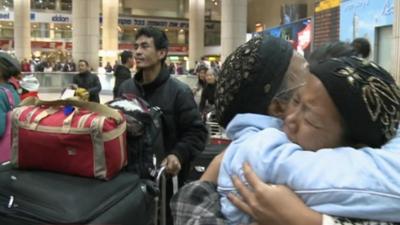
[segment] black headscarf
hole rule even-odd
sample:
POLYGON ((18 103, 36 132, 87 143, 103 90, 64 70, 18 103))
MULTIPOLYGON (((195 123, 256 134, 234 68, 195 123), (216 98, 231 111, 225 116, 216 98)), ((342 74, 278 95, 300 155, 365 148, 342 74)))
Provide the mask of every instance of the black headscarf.
POLYGON ((290 63, 293 52, 293 48, 287 41, 267 35, 260 35, 252 39, 239 47, 231 54, 226 59, 223 64, 217 80, 216 95, 216 99, 215 104, 217 121, 225 128, 237 113, 249 113, 266 114, 268 106, 281 84, 290 63))
POLYGON ((399 123, 400 115, 400 91, 391 75, 384 69, 372 62, 358 57, 353 56, 349 57, 334 58, 322 62, 310 65, 310 72, 314 74, 323 83, 344 121, 346 132, 352 143, 357 144, 364 144, 373 147, 379 147, 395 135, 399 123))

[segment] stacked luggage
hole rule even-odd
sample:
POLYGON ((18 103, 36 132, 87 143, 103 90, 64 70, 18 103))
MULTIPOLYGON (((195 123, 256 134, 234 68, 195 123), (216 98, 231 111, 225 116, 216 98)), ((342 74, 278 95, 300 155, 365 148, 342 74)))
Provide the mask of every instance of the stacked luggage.
POLYGON ((147 185, 135 174, 124 172, 119 174, 110 181, 105 182, 101 180, 42 171, 28 171, 2 168, 0 175, 0 224, 15 225, 63 224, 117 224, 126 225, 135 224, 146 225, 153 224, 154 210, 154 197, 149 190, 152 186, 147 185))
POLYGON ((153 165, 155 170, 145 169, 152 172, 153 177, 148 177, 144 179, 138 171, 132 172, 125 169, 129 161, 126 143, 126 118, 121 112, 100 104, 73 100, 62 100, 46 102, 31 98, 25 101, 13 111, 12 118, 13 131, 12 160, 0 165, 0 224, 15 225, 64 224, 115 224, 126 225, 130 224, 147 225, 160 223, 165 224, 165 214, 159 216, 160 212, 165 212, 166 205, 158 203, 160 196, 164 196, 165 189, 159 189, 161 181, 165 182, 164 170, 156 170, 158 165, 153 165))

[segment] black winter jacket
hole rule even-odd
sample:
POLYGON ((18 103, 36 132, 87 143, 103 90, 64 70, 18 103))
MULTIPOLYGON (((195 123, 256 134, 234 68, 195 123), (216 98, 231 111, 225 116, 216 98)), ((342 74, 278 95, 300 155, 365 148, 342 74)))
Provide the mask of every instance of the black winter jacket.
POLYGON ((96 102, 100 102, 99 94, 102 88, 98 76, 94 74, 91 74, 90 71, 85 71, 87 72, 80 73, 76 75, 74 75, 73 79, 73 83, 77 85, 78 85, 78 87, 86 89, 89 93, 89 101, 96 102))
POLYGON ((121 84, 126 80, 131 78, 132 77, 131 72, 126 66, 122 65, 118 65, 115 69, 114 74, 115 78, 115 82, 113 90, 114 99, 117 96, 118 92, 118 90, 121 84))
POLYGON ((140 82, 143 78, 141 71, 135 74, 134 78, 123 82, 118 93, 119 98, 125 94, 134 94, 143 98, 152 106, 157 106, 161 108, 164 116, 164 142, 166 154, 173 154, 177 156, 181 163, 182 168, 179 177, 179 183, 184 182, 188 174, 190 168, 190 164, 199 153, 204 150, 207 138, 207 129, 202 121, 191 90, 189 86, 170 76, 168 69, 164 66, 160 73, 154 81, 145 85, 141 85, 140 82))
POLYGON ((215 96, 216 84, 207 84, 207 85, 203 90, 201 96, 201 98, 199 106, 200 111, 202 114, 206 107, 206 103, 208 103, 210 105, 214 105, 215 103, 215 96))

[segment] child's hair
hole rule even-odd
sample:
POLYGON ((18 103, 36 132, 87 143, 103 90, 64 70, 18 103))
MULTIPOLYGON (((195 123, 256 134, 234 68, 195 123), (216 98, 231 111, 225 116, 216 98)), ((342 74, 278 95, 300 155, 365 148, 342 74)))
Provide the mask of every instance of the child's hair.
POLYGON ((355 38, 351 44, 353 47, 358 56, 365 58, 368 58, 370 54, 371 48, 370 42, 365 38, 355 38))
POLYGON ((354 56, 349 57, 334 58, 310 65, 310 72, 316 76, 323 84, 343 119, 347 135, 346 139, 351 143, 367 145, 371 147, 379 147, 394 136, 398 127, 400 118, 400 91, 391 75, 384 69, 373 62, 354 56))
POLYGON ((3 80, 7 82, 12 76, 16 76, 21 73, 20 66, 20 65, 17 59, 16 59, 10 55, 4 52, 0 52, 0 75, 3 79, 3 80))
POLYGON ((353 47, 353 46, 348 43, 339 41, 337 42, 328 43, 314 50, 309 56, 307 60, 308 61, 310 65, 315 64, 320 62, 331 58, 335 58, 347 56, 355 56, 358 54, 357 53, 353 47))

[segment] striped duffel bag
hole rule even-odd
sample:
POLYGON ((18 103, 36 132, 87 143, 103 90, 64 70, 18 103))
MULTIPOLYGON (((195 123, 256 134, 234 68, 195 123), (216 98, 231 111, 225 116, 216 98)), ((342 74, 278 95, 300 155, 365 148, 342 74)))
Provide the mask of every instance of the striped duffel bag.
POLYGON ((118 173, 127 163, 126 140, 126 121, 120 112, 101 104, 81 101, 73 99, 50 101, 42 101, 36 98, 28 98, 21 103, 19 107, 14 109, 12 115, 12 145, 11 162, 15 167, 27 169, 38 169, 88 177, 95 177, 101 179, 109 179, 118 173))

